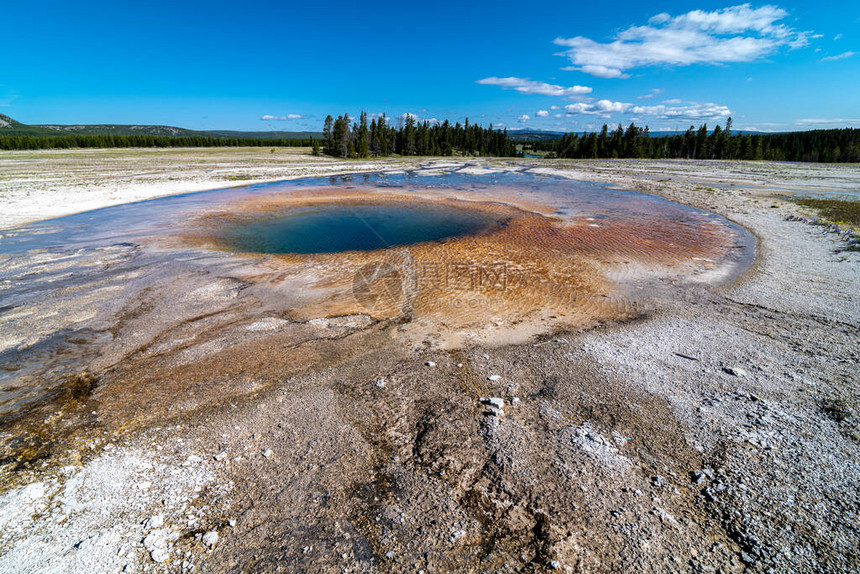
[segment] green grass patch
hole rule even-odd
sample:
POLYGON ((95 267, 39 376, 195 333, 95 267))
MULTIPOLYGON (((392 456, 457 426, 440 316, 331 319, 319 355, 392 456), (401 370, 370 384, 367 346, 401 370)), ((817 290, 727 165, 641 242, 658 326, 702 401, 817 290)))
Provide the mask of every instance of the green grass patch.
POLYGON ((812 208, 818 211, 820 216, 836 223, 846 223, 856 226, 860 226, 860 201, 803 198, 795 201, 800 205, 812 208))

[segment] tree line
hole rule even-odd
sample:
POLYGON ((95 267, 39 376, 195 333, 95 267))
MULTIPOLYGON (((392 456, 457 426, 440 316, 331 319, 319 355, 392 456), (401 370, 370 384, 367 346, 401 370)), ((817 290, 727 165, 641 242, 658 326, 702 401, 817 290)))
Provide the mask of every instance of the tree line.
MULTIPOLYGON (((401 120, 398 127, 391 126, 385 114, 368 122, 368 115, 362 111, 357 122, 345 114, 334 118, 330 115, 325 118, 321 152, 327 155, 344 158, 356 158, 379 157, 395 154, 406 156, 452 156, 456 152, 463 155, 507 157, 515 157, 517 153, 515 144, 508 139, 507 130, 494 130, 492 124, 486 129, 476 124, 470 124, 467 117, 463 125, 458 122, 452 126, 448 120, 441 123, 420 122, 413 116, 407 113, 401 120)), ((314 142, 314 153, 320 153, 319 143, 314 142)))
POLYGON ((0 136, 0 150, 27 150, 89 148, 168 148, 191 147, 313 147, 314 138, 300 139, 223 138, 202 136, 178 136, 124 135, 64 135, 62 136, 0 136))
POLYGON ((525 145, 536 151, 550 152, 550 157, 584 159, 637 158, 658 159, 726 159, 816 162, 860 162, 860 129, 847 128, 771 134, 732 133, 732 119, 728 118, 725 127, 717 125, 710 133, 707 124, 703 124, 696 130, 692 124, 686 132, 672 135, 651 137, 648 127, 641 128, 632 123, 626 129, 620 124, 611 132, 605 123, 600 132, 586 133, 566 133, 560 140, 536 142, 525 145))

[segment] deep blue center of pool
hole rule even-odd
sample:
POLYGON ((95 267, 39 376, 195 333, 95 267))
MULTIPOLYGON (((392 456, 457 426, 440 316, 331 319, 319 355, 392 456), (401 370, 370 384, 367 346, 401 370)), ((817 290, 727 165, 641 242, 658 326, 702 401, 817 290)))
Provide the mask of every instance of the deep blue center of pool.
POLYGON ((310 254, 315 253, 332 253, 348 251, 368 251, 480 233, 500 223, 483 213, 448 206, 363 204, 349 205, 340 204, 297 208, 280 215, 237 224, 226 230, 225 240, 233 249, 246 252, 310 254))

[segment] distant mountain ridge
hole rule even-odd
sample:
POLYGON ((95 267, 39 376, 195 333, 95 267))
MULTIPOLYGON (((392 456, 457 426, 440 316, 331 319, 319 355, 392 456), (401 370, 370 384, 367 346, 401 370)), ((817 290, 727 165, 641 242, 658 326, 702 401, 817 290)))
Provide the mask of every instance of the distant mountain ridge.
POLYGON ((225 139, 297 139, 322 138, 323 132, 255 131, 211 130, 191 130, 172 126, 156 125, 95 124, 91 125, 38 124, 34 125, 23 124, 6 115, 0 114, 0 136, 21 136, 40 137, 82 135, 110 135, 125 136, 144 135, 162 137, 211 137, 225 139))

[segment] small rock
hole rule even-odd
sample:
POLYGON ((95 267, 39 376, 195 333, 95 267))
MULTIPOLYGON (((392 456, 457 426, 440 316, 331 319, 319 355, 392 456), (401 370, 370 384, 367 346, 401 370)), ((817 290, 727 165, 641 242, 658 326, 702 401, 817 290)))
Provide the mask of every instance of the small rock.
POLYGON ((743 377, 747 377, 748 373, 744 369, 737 367, 722 367, 722 371, 732 376, 743 377))
POLYGON ((669 513, 663 509, 659 507, 652 508, 652 513, 658 516, 663 524, 668 524, 675 527, 680 529, 681 527, 680 523, 669 513))
POLYGON ((494 408, 499 409, 504 409, 504 400, 499 397, 491 397, 486 399, 485 403, 494 408))
POLYGON ((388 551, 385 555, 386 558, 390 559, 394 557, 395 556, 395 552, 393 551, 388 551))
POLYGON ((149 530, 161 528, 164 524, 164 516, 161 514, 150 517, 146 520, 144 524, 145 528, 149 530))
POLYGON ((500 377, 502 376, 494 374, 487 377, 489 381, 494 382, 502 378, 500 377))
POLYGON ((228 523, 230 527, 235 527, 237 523, 236 520, 229 520, 228 523))
POLYGON ((214 460, 218 461, 222 461, 228 457, 226 456, 228 456, 226 452, 222 452, 214 456, 214 460))
POLYGON ((267 449, 262 453, 264 457, 268 458, 272 456, 273 455, 273 451, 271 449, 267 449))
POLYGON ((667 485, 667 480, 663 477, 659 475, 657 475, 652 477, 652 484, 655 486, 662 487, 667 485))
POLYGON ((462 368, 463 367, 463 363, 457 363, 457 365, 455 365, 459 368, 462 368))
POLYGON ((385 377, 384 377, 377 379, 375 382, 375 386, 381 388, 385 386, 386 385, 386 381, 385 377))
POLYGON ((450 535, 449 541, 452 542, 462 537, 466 534, 465 530, 457 530, 450 535))
POLYGON ((150 551, 150 556, 153 561, 157 563, 161 563, 167 560, 170 556, 169 551, 165 548, 156 548, 150 551))
POLYGON ((516 405, 520 404, 521 401, 519 397, 512 397, 511 402, 512 405, 516 405))
POLYGON ((426 363, 425 361, 425 366, 430 367, 435 367, 435 362, 431 361, 427 361, 426 363))
POLYGON ((554 560, 548 563, 549 568, 555 570, 560 568, 560 562, 556 560, 554 560))
POLYGON ((214 547, 218 542, 219 536, 216 530, 211 531, 207 532, 202 536, 201 542, 206 546, 210 548, 214 547))

